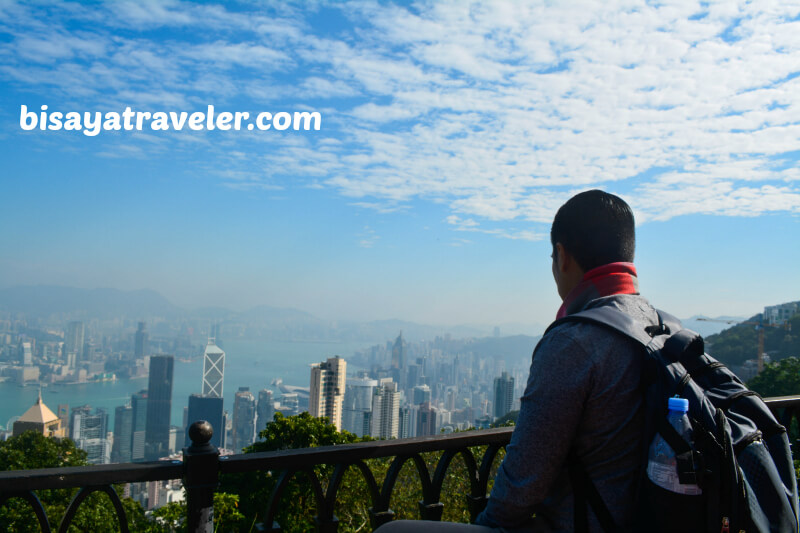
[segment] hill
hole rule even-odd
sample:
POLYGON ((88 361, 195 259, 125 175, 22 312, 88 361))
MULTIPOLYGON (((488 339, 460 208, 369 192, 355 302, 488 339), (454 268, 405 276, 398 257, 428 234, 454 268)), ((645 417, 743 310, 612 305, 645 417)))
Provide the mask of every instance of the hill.
POLYGON ((127 291, 109 288, 85 289, 59 286, 39 285, 36 286, 22 286, 0 289, 0 310, 19 312, 31 317, 44 318, 59 316, 70 319, 90 319, 129 318, 134 319, 144 316, 174 317, 182 311, 154 290, 137 290, 127 291))
MULTIPOLYGON (((755 325, 749 324, 738 324, 706 339, 706 352, 730 367, 737 367, 741 365, 747 360, 756 358, 758 350, 758 333, 755 325)), ((774 361, 780 360, 790 357, 800 357, 800 314, 796 314, 789 320, 790 330, 778 327, 766 327, 764 331, 764 351, 774 361)), ((747 320, 751 322, 760 320, 761 315, 757 314, 747 320)))

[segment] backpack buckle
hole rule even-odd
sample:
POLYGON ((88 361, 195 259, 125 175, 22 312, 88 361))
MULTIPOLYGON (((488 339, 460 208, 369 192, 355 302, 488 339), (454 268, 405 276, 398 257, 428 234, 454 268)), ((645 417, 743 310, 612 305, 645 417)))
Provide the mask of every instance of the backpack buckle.
POLYGON ((677 471, 680 484, 691 484, 701 486, 704 471, 702 454, 694 450, 676 455, 677 471))
POLYGON ((665 335, 670 335, 670 330, 668 326, 662 322, 657 325, 653 325, 645 327, 645 331, 651 338, 656 336, 665 335))

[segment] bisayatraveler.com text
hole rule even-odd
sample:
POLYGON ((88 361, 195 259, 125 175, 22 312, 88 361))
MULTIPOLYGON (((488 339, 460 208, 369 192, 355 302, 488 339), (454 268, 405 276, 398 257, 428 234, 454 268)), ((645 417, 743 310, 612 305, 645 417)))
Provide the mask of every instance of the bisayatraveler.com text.
POLYGON ((48 105, 41 105, 39 111, 29 110, 25 104, 20 107, 20 128, 26 131, 36 130, 47 131, 82 131, 85 136, 96 136, 102 131, 167 131, 171 130, 180 131, 184 129, 195 131, 207 130, 236 131, 269 130, 320 131, 322 119, 320 112, 299 111, 291 112, 259 112, 251 119, 251 113, 244 111, 229 112, 225 111, 217 113, 213 105, 208 105, 206 111, 185 112, 165 111, 136 111, 127 106, 123 112, 77 111, 50 111, 48 105))

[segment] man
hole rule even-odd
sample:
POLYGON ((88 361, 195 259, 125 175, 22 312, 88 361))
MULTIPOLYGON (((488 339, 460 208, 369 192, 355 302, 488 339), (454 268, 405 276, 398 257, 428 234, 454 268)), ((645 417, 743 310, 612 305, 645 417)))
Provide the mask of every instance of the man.
MULTIPOLYGON (((500 528, 511 531, 574 531, 573 491, 567 465, 575 456, 598 490, 616 525, 623 528, 632 526, 636 485, 643 435, 643 395, 640 386, 643 357, 640 344, 622 335, 595 324, 568 322, 551 329, 536 346, 516 426, 505 457, 498 470, 488 504, 476 521, 479 525, 400 522, 384 525, 380 533, 420 530, 486 532, 500 528)), ((635 226, 632 209, 619 197, 595 189, 574 196, 559 209, 551 226, 552 271, 562 303, 557 319, 596 306, 615 306, 642 323, 655 324, 659 321, 653 307, 639 294, 634 260, 635 226)), ((587 508, 589 530, 602 531, 594 513, 587 508)))

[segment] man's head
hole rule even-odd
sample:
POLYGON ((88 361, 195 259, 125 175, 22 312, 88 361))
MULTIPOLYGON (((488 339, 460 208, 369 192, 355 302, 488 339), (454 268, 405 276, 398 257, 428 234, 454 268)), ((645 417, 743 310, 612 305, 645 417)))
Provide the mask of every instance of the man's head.
POLYGON ((614 262, 633 262, 635 247, 635 223, 631 208, 620 197, 598 190, 591 190, 576 195, 562 205, 555 216, 551 229, 551 243, 553 247, 553 273, 562 299, 579 282, 585 272, 597 267, 614 262))

